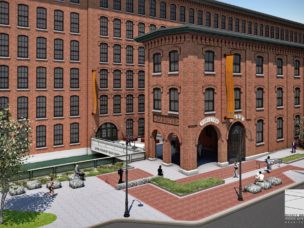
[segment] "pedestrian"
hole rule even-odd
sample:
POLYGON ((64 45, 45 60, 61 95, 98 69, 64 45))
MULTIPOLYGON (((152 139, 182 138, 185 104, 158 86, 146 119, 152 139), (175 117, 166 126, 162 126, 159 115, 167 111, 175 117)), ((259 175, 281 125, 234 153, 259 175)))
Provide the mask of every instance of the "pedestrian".
POLYGON ((238 165, 236 161, 234 163, 234 174, 233 178, 237 178, 238 177, 237 173, 238 169, 238 165))
POLYGON ((118 171, 119 179, 118 184, 124 183, 123 182, 122 178, 123 176, 123 170, 121 167, 118 171))
POLYGON ((297 146, 296 143, 295 139, 292 143, 292 151, 290 152, 295 153, 296 153, 296 148, 297 146))
POLYGON ((272 170, 271 164, 272 166, 272 162, 269 155, 265 160, 267 168, 266 170, 268 174, 269 173, 270 173, 271 168, 272 170))
POLYGON ((48 188, 49 188, 49 195, 54 195, 54 182, 53 177, 51 177, 48 188))
POLYGON ((158 176, 163 176, 163 171, 161 165, 160 165, 158 169, 158 176))
POLYGON ((264 182, 264 174, 263 176, 262 171, 259 171, 255 177, 255 184, 258 182, 264 182))

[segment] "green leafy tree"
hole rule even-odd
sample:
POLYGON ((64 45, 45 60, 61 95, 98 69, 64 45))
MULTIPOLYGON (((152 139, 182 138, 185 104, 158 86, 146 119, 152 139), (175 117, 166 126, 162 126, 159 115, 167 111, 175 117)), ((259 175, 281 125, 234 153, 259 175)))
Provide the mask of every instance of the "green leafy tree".
POLYGON ((19 120, 14 120, 10 118, 10 114, 8 110, 0 110, 0 190, 1 194, 0 215, 0 224, 2 224, 4 220, 3 216, 3 212, 7 195, 9 191, 10 184, 13 179, 17 175, 21 168, 21 167, 29 153, 30 142, 30 138, 31 130, 29 121, 25 119, 19 120))
POLYGON ((298 145, 302 147, 304 147, 304 117, 299 117, 301 118, 296 119, 295 132, 295 138, 299 139, 298 140, 298 145))

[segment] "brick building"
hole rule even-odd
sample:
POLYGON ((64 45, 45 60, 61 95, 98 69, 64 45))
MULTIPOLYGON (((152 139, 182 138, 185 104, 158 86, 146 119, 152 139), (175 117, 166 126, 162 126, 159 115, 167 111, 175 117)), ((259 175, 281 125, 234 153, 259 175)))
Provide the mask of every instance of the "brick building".
MULTIPOLYGON (((24 0, 0 0, 0 108, 8 106, 14 118, 28 117, 32 122, 33 136, 32 154, 39 154, 47 159, 88 153, 92 137, 100 137, 108 139, 121 139, 129 135, 135 138, 147 136, 148 142, 148 153, 153 156, 149 137, 153 135, 150 129, 145 128, 145 119, 149 117, 151 88, 149 79, 154 79, 151 69, 143 63, 150 62, 143 44, 134 41, 134 37, 165 27, 174 27, 183 24, 193 24, 206 29, 205 34, 214 33, 209 30, 233 32, 242 35, 239 42, 237 37, 221 40, 224 38, 199 38, 201 51, 210 47, 209 59, 214 54, 214 72, 202 72, 207 77, 197 83, 201 84, 207 80, 213 87, 214 97, 220 101, 224 100, 223 84, 217 81, 222 73, 221 62, 224 54, 230 51, 240 54, 241 74, 237 79, 242 110, 237 111, 245 118, 244 127, 252 129, 251 144, 245 143, 247 156, 290 146, 290 141, 293 137, 294 118, 302 113, 302 92, 304 28, 302 24, 218 2, 194 0, 190 1, 178 0, 172 1, 144 0, 24 0), (248 80, 251 65, 252 53, 260 54, 264 72, 257 75, 252 82, 260 81, 265 99, 263 108, 257 112, 247 96, 253 96, 254 90, 248 80), (269 144, 269 137, 276 134, 274 129, 265 130, 274 123, 269 116, 276 114, 283 118, 283 141, 269 144), (257 117, 264 120, 264 145, 255 146, 254 122, 257 117), (267 89, 274 84, 280 86, 284 107, 276 108, 274 103, 267 101, 273 92, 267 89), (268 39, 278 43, 265 43, 254 46, 250 55, 246 50, 244 36, 268 39), (94 99, 92 73, 97 70, 98 102, 98 113, 92 116, 94 99), (283 75, 268 77, 275 69, 275 58, 281 59, 283 75), (296 86, 295 90, 300 104, 287 103, 287 99, 293 97, 292 86, 296 86), (297 69, 297 75, 293 76, 293 69, 297 69), (287 44, 280 50, 281 43, 287 44)), ((216 113, 207 115, 216 117, 222 125, 225 105, 221 102, 214 102, 216 113)), ((188 158, 181 162, 181 166, 187 170, 196 168, 195 158, 188 158)), ((186 34, 183 38, 170 33, 166 42, 181 43, 190 38, 186 34), (173 41, 172 37, 181 38, 173 41)), ((177 72, 173 72, 172 76, 164 75, 158 79, 175 83, 177 72)), ((187 56, 187 51, 180 52, 182 47, 172 54, 172 58, 187 56)), ((181 122, 181 113, 177 116, 174 110, 173 117, 165 121, 181 122)), ((161 43, 153 46, 165 47, 164 52, 171 46, 163 43, 165 38, 160 38, 161 43)), ((171 95, 184 94, 180 85, 171 95)), ((164 147, 170 147, 166 143, 170 136, 164 131, 164 147)), ((201 119, 206 116, 199 107, 204 103, 198 102, 197 113, 202 113, 201 119)), ((171 158, 164 150, 164 161, 170 163, 171 158)), ((219 154, 218 161, 224 163, 227 159, 224 155, 219 154)), ((169 90, 165 86, 161 93, 168 95, 169 90)), ((187 142, 179 136, 182 148, 187 142)), ((227 141, 218 146, 226 148, 227 141)), ((177 144, 177 130, 173 136, 177 144)), ((155 122, 165 118, 157 116, 155 122)), ((169 111, 163 102, 162 109, 169 111)), ((192 53, 189 58, 200 55, 192 53)), ((207 135, 216 133, 211 129, 207 135)), ((162 68, 162 72, 168 72, 167 68, 162 68)), ((194 149, 196 143, 188 147, 194 149)), ((197 123, 193 120, 193 129, 197 123)))

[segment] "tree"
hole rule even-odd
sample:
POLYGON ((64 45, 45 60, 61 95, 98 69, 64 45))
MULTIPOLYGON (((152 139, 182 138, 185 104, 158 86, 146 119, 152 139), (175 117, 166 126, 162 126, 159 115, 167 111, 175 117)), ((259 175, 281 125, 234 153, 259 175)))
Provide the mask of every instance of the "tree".
POLYGON ((299 139, 298 140, 298 145, 303 148, 304 146, 304 117, 301 117, 299 116, 295 118, 295 138, 299 139))
POLYGON ((30 136, 31 130, 29 121, 25 119, 19 120, 12 120, 10 114, 8 110, 0 110, 0 190, 1 194, 0 215, 0 224, 4 222, 3 213, 6 197, 9 191, 10 184, 15 176, 17 175, 29 152, 30 144, 30 136))

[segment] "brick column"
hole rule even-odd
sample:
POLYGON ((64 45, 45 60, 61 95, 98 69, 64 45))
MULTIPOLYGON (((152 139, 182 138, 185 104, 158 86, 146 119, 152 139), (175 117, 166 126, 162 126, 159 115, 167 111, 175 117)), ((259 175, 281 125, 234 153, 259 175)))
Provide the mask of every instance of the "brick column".
POLYGON ((171 163, 171 145, 169 140, 164 140, 163 145, 163 162, 169 164, 171 163))

